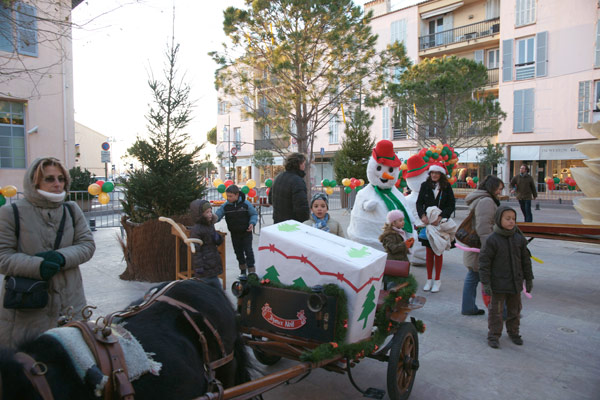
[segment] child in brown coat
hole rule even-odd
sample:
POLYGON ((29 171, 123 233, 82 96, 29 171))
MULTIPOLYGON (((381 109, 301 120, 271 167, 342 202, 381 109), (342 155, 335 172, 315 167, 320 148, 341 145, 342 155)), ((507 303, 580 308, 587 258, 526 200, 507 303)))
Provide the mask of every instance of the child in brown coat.
POLYGON ((405 221, 403 212, 399 210, 393 210, 388 213, 386 218, 387 222, 384 226, 383 231, 379 238, 379 239, 388 255, 387 260, 408 261, 408 253, 414 242, 413 237, 406 239, 406 234, 403 229, 405 221))

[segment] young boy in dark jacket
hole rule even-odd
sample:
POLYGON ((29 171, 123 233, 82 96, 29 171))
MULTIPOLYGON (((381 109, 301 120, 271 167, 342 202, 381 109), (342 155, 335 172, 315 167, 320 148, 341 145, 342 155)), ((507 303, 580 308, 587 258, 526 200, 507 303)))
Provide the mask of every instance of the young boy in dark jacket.
POLYGON ((506 206, 501 206, 496 210, 494 231, 487 239, 479 257, 479 274, 485 293, 491 296, 488 318, 488 345, 493 348, 499 348, 499 339, 501 335, 503 326, 502 315, 504 302, 507 306, 506 330, 511 340, 518 345, 522 345, 523 341, 519 333, 519 315, 522 307, 521 300, 521 294, 524 279, 527 292, 531 292, 533 276, 530 255, 527 245, 527 241, 516 225, 516 210, 506 206))
POLYGON ((221 244, 223 239, 220 234, 215 231, 214 224, 217 218, 213 215, 211 204, 206 200, 197 199, 191 202, 190 206, 190 210, 194 223, 190 231, 190 237, 200 239, 203 243, 201 246, 195 245, 195 252, 192 256, 192 265, 194 269, 194 277, 200 278, 209 284, 215 287, 222 288, 218 276, 222 273, 223 269, 221 258, 217 248, 221 244))
POLYGON ((252 232, 258 218, 257 212, 251 203, 245 199, 245 194, 235 185, 231 185, 226 189, 227 201, 216 212, 219 221, 224 217, 230 232, 235 253, 238 261, 241 274, 246 275, 247 271, 251 273, 255 271, 255 261, 252 246, 252 232))

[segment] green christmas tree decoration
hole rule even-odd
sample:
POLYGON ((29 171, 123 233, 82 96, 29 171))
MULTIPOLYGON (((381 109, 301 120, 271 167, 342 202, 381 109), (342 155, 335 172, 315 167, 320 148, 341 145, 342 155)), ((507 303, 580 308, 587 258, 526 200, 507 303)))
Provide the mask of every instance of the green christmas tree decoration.
POLYGON ((271 282, 280 283, 279 276, 280 275, 274 266, 272 266, 266 269, 266 273, 263 278, 263 279, 267 279, 271 282))
POLYGON ((293 281, 293 286, 305 288, 305 287, 309 287, 308 286, 305 282, 302 277, 300 277, 293 281))
POLYGON ((361 258, 371 254, 370 253, 365 245, 360 249, 352 248, 348 251, 348 255, 353 258, 361 258))
POLYGON ((291 224, 283 223, 285 224, 281 224, 278 226, 278 230, 284 232, 292 232, 299 231, 299 224, 291 224))
POLYGON ((362 312, 357 320, 358 321, 364 320, 363 329, 365 329, 369 315, 375 309, 376 305, 374 301, 375 297, 375 288, 373 284, 368 292, 365 300, 362 306, 362 312))

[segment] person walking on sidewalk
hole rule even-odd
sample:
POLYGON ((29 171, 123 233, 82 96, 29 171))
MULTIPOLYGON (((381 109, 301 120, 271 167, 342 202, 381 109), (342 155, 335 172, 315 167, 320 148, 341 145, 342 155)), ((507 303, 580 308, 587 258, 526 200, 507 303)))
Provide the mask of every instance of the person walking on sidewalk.
POLYGON ((255 272, 255 260, 252 247, 252 239, 253 229, 257 222, 258 216, 255 208, 249 201, 245 199, 245 194, 235 185, 230 185, 226 190, 227 202, 222 205, 216 212, 219 222, 224 216, 231 235, 233 247, 238 261, 240 273, 245 276, 247 272, 251 273, 255 272))
POLYGON ((273 207, 273 219, 275 224, 287 220, 295 220, 301 223, 309 219, 310 215, 306 183, 304 181, 306 162, 306 156, 300 153, 292 153, 286 158, 285 165, 285 171, 276 177, 269 193, 269 202, 273 207))
POLYGON ((522 212, 524 216, 525 222, 532 222, 533 218, 531 208, 531 199, 535 200, 537 197, 536 185, 531 175, 529 174, 530 170, 527 165, 523 164, 520 168, 520 174, 514 177, 510 182, 511 194, 516 194, 516 197, 519 202, 522 212))
POLYGON ((491 296, 488 319, 488 345, 493 348, 499 348, 499 339, 501 335, 503 326, 502 311, 505 302, 507 307, 506 329, 511 341, 517 345, 522 345, 523 341, 519 333, 520 322, 519 315, 522 308, 521 295, 524 280, 527 293, 531 292, 533 285, 533 277, 530 253, 527 247, 528 242, 516 226, 516 210, 506 206, 501 206, 496 210, 494 232, 488 237, 485 244, 482 248, 479 259, 479 274, 486 294, 491 296))

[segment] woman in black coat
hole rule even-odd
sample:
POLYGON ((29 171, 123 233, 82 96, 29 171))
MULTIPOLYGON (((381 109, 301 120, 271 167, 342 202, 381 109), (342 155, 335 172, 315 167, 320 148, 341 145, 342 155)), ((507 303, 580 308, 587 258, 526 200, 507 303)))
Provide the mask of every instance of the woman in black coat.
MULTIPOLYGON (((417 212, 419 216, 424 224, 438 225, 442 219, 447 219, 451 217, 455 210, 455 200, 452 188, 446 176, 446 168, 440 163, 434 163, 429 168, 429 176, 426 181, 422 183, 416 203, 417 212), (427 208, 433 206, 437 206, 442 212, 436 221, 429 221, 426 214, 427 208)), ((440 277, 443 261, 443 255, 436 256, 430 246, 428 240, 419 239, 426 248, 426 265, 428 278, 423 290, 426 291, 438 292, 441 285, 440 277), (433 269, 435 263, 436 274, 435 281, 432 281, 433 269)))

